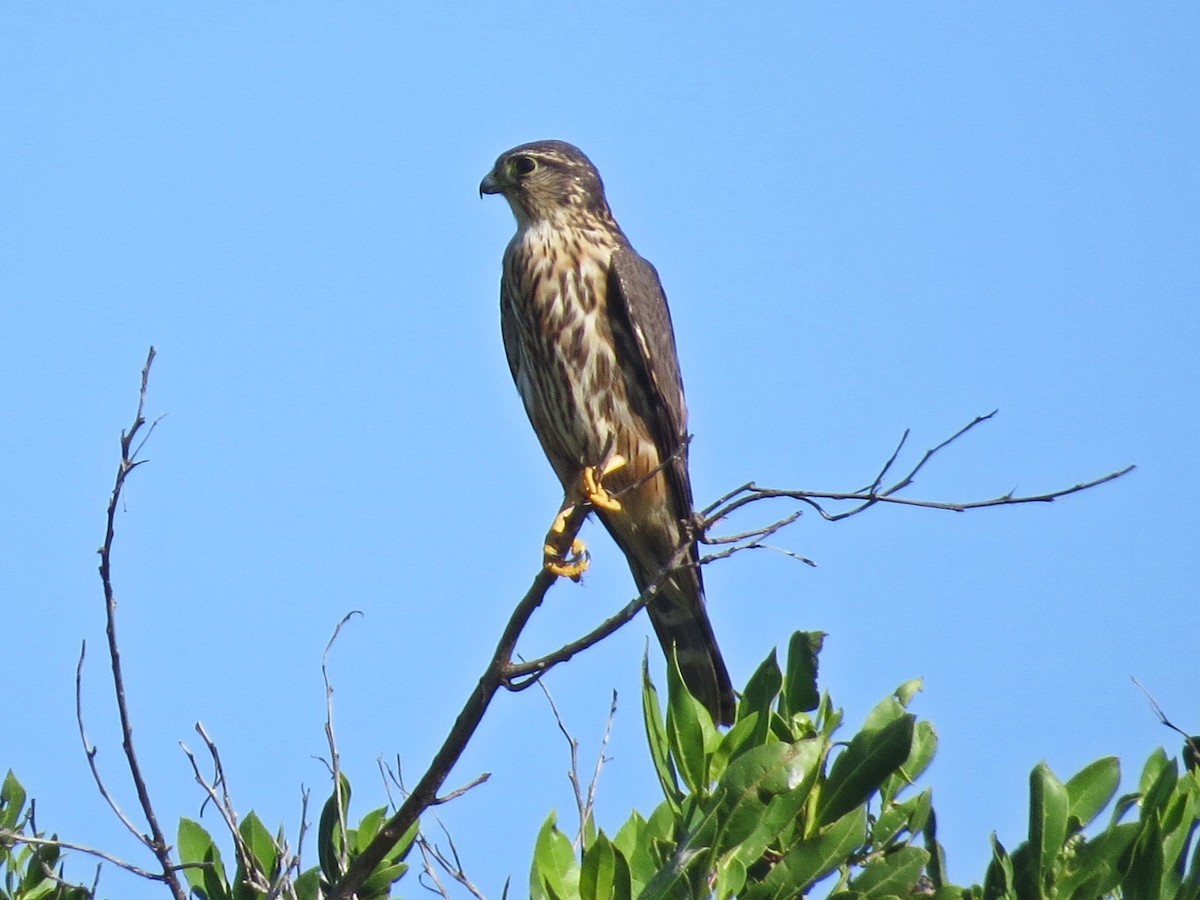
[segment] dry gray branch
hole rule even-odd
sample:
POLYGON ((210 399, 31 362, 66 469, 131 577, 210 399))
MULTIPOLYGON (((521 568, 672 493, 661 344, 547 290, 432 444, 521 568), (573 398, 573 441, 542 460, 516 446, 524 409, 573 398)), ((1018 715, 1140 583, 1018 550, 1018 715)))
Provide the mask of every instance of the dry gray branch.
MULTIPOLYGON (((146 423, 144 413, 150 371, 156 352, 151 346, 141 373, 141 380, 137 407, 133 423, 128 431, 123 431, 120 439, 121 456, 106 512, 105 538, 98 552, 100 559, 99 569, 105 601, 106 629, 114 690, 122 735, 122 744, 129 772, 150 834, 145 835, 135 828, 134 832, 157 859, 160 869, 157 879, 167 884, 175 900, 187 900, 187 894, 176 874, 176 867, 171 858, 171 848, 159 824, 137 756, 133 740, 133 730, 127 702, 116 627, 116 598, 112 581, 111 562, 115 531, 115 518, 128 475, 145 461, 137 457, 162 417, 152 422, 135 448, 134 441, 146 423)), ((128 828, 131 822, 117 810, 105 789, 100 790, 128 828)), ((95 747, 89 747, 85 738, 85 751, 92 762, 96 752, 95 747)))
MULTIPOLYGON (((821 492, 762 488, 751 481, 727 493, 697 514, 688 539, 665 569, 659 581, 588 633, 550 653, 529 661, 513 663, 515 644, 555 578, 542 569, 512 615, 491 660, 455 722, 447 738, 420 782, 332 891, 328 900, 350 900, 371 872, 426 808, 437 802, 437 792, 470 739, 499 687, 518 692, 536 683, 552 667, 589 648, 630 621, 655 597, 660 583, 684 565, 691 537, 713 544, 725 544, 724 549, 705 558, 700 565, 750 549, 775 550, 812 566, 813 562, 795 552, 767 545, 763 541, 800 519, 797 510, 758 528, 725 538, 710 537, 711 529, 736 511, 765 500, 792 499, 816 510, 826 521, 839 521, 881 503, 957 511, 1007 505, 1052 501, 1115 480, 1133 470, 1132 466, 1068 488, 1018 498, 1010 493, 991 499, 961 503, 917 500, 895 495, 912 484, 917 474, 939 452, 996 413, 979 416, 951 436, 928 450, 906 474, 887 489, 880 488, 907 441, 907 432, 866 490, 846 492, 821 492), (849 510, 829 512, 820 501, 853 503, 849 510)), ((591 509, 582 504, 575 507, 558 539, 560 552, 568 548, 591 509)))

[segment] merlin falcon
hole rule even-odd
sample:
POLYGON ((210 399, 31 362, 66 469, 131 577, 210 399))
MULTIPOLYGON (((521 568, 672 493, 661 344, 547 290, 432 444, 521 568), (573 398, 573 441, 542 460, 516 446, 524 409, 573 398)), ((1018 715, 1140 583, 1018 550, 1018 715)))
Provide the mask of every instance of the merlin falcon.
MULTIPOLYGON (((501 287, 501 326, 508 364, 532 426, 566 494, 553 530, 562 531, 563 520, 579 504, 589 504, 625 555, 640 592, 655 589, 647 611, 668 660, 675 654, 685 683, 719 723, 730 724, 735 716, 734 693, 705 608, 697 545, 690 528, 693 500, 687 464, 687 415, 669 308, 655 268, 635 251, 610 212, 599 172, 579 149, 562 141, 542 141, 519 146, 501 155, 480 185, 480 194, 503 194, 515 216, 517 229, 504 254, 501 287)), ((546 567, 554 573, 577 579, 589 560, 582 542, 576 541, 569 556, 558 554, 547 540, 546 567)))

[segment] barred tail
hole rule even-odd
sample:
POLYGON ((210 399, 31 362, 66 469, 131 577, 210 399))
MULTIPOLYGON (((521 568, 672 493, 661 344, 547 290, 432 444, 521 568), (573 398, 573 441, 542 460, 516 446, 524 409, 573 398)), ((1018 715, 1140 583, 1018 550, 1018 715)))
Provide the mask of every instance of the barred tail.
MULTIPOLYGON (((697 572, 693 570, 691 579, 688 572, 679 573, 664 584, 658 595, 648 607, 648 613, 668 663, 675 652, 684 682, 690 691, 706 708, 718 724, 731 725, 735 717, 736 703, 731 681, 703 603, 703 593, 697 572)), ((635 579, 641 588, 645 588, 641 573, 634 571, 635 579)))

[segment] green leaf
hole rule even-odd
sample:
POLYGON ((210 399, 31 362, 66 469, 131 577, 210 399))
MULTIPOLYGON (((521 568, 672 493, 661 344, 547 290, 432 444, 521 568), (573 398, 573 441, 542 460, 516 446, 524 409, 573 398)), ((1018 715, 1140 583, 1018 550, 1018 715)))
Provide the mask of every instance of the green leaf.
POLYGON ((205 900, 227 900, 231 896, 226 872, 219 851, 208 832, 198 822, 182 817, 178 828, 177 845, 180 861, 185 864, 204 864, 201 868, 193 865, 184 869, 185 878, 196 893, 205 900))
POLYGON ((786 711, 789 716, 801 712, 810 712, 817 709, 820 699, 817 685, 818 657, 825 636, 823 632, 798 632, 792 634, 789 644, 786 681, 783 693, 786 711))
POLYGON ((1110 827, 1115 825, 1121 821, 1129 810, 1136 807, 1141 798, 1141 793, 1128 793, 1120 796, 1115 803, 1110 822, 1110 827))
POLYGON ((0 788, 0 828, 11 830, 17 830, 19 820, 26 801, 27 794, 10 768, 6 774, 5 778, 0 788))
POLYGON ((903 707, 907 708, 914 696, 923 690, 923 678, 915 678, 907 681, 899 686, 893 694, 903 707))
MULTIPOLYGON (((645 836, 650 843, 663 842, 674 843, 679 823, 669 805, 664 803, 659 805, 647 820, 645 828, 645 836)), ((663 861, 659 860, 656 866, 663 861)))
POLYGON ((904 802, 888 804, 878 816, 871 830, 871 843, 878 846, 885 846, 896 840, 901 833, 906 831, 910 834, 920 833, 924 827, 931 810, 931 793, 928 789, 904 802))
POLYGON ((342 816, 349 807, 351 792, 350 782, 343 773, 339 772, 340 798, 341 809, 339 811, 339 791, 335 789, 323 807, 318 825, 317 844, 319 863, 325 879, 331 883, 337 882, 343 873, 341 858, 346 839, 342 827, 342 816))
POLYGON ((1139 792, 1143 794, 1147 793, 1165 767, 1169 765, 1171 760, 1163 748, 1159 747, 1148 758, 1139 777, 1139 792))
POLYGON ((796 819, 818 776, 825 745, 820 739, 807 739, 790 744, 775 742, 748 750, 730 765, 721 783, 723 791, 722 822, 717 850, 722 853, 736 847, 736 854, 747 867, 753 864, 784 827, 796 819))
POLYGON ((761 883, 770 890, 769 896, 797 897, 807 894, 814 884, 844 864, 866 840, 867 809, 860 806, 848 815, 844 816, 818 836, 804 840, 786 854, 784 858, 772 868, 761 883))
POLYGON ((759 714, 759 724, 756 734, 755 744, 762 743, 766 735, 773 704, 781 691, 783 680, 774 648, 748 681, 738 705, 738 719, 744 719, 755 713, 759 714))
POLYGON ((1186 786, 1192 776, 1186 776, 1177 783, 1177 789, 1168 803, 1161 818, 1163 859, 1167 869, 1172 873, 1172 890, 1178 887, 1177 881, 1184 871, 1186 862, 1184 858, 1189 840, 1200 823, 1200 790, 1187 791, 1186 786))
POLYGON ((381 900, 388 897, 391 892, 391 886, 403 876, 409 868, 406 863, 391 865, 384 863, 377 867, 364 882, 357 894, 358 900, 381 900))
POLYGON ((719 781, 724 773, 730 760, 738 756, 740 752, 756 745, 751 740, 758 727, 759 713, 752 713, 747 717, 741 718, 721 737, 710 761, 709 776, 713 781, 719 781))
POLYGON ((531 896, 535 898, 568 897, 577 895, 580 875, 570 840, 556 827, 556 813, 552 812, 541 828, 535 844, 534 862, 531 874, 531 896))
MULTIPOLYGON (((618 896, 617 879, 617 857, 618 853, 601 830, 597 835, 595 840, 584 854, 580 869, 579 886, 579 893, 581 900, 611 900, 618 896)), ((626 882, 622 887, 620 896, 629 897, 628 868, 625 868, 626 882)))
POLYGON ((262 823, 257 814, 251 811, 239 825, 239 832, 257 863, 261 872, 269 881, 278 876, 279 862, 279 848, 274 839, 262 823))
POLYGON ((880 791, 884 804, 889 803, 907 787, 913 785, 929 766, 936 754, 938 743, 938 736, 931 722, 925 721, 918 721, 915 726, 912 747, 908 757, 897 771, 886 779, 880 791))
POLYGON ((353 851, 360 854, 371 842, 376 835, 386 818, 387 808, 383 807, 367 812, 360 821, 355 830, 353 851))
POLYGON ((420 831, 420 822, 419 819, 411 824, 409 828, 388 853, 385 859, 392 863, 395 863, 401 860, 407 855, 420 831))
POLYGON ((901 897, 911 895, 913 887, 919 878, 929 857, 928 852, 923 849, 909 846, 869 863, 861 874, 850 881, 850 890, 866 898, 901 897))
POLYGON ((865 732, 874 732, 879 730, 889 723, 907 715, 905 708, 895 696, 888 696, 875 705, 868 714, 862 726, 861 730, 865 732))
POLYGON ((843 710, 839 708, 834 708, 830 694, 824 693, 817 714, 817 728, 820 735, 830 738, 841 726, 844 716, 843 710))
POLYGON ((687 877, 689 867, 703 854, 702 850, 680 847, 667 864, 655 876, 639 896, 639 900, 678 900, 692 895, 687 877))
POLYGON ((1054 864, 1056 858, 1066 839, 1069 801, 1066 788, 1045 763, 1039 763, 1030 774, 1030 804, 1029 841, 1034 858, 1035 870, 1039 880, 1039 893, 1054 864))
POLYGON ((905 714, 875 731, 861 730, 835 761, 818 799, 816 819, 819 827, 835 821, 866 801, 907 758, 912 748, 915 722, 915 716, 905 714))
POLYGON ((320 867, 313 867, 301 874, 294 882, 294 886, 298 900, 321 900, 320 889, 320 867))
POLYGON ((1116 793, 1120 779, 1120 763, 1116 757, 1105 757, 1088 765, 1065 783, 1069 800, 1068 815, 1071 820, 1069 828, 1073 832, 1079 831, 1095 819, 1116 793))
POLYGON ((1123 900, 1158 900, 1163 894, 1162 888, 1165 864, 1161 839, 1161 831, 1156 822, 1152 819, 1143 822, 1142 830, 1132 849, 1128 866, 1121 883, 1121 889, 1123 900))
POLYGON ((682 797, 671 758, 658 695, 649 673, 648 654, 643 655, 642 700, 643 716, 651 758, 662 789, 666 799, 674 811, 678 812, 682 797))
POLYGON ((923 836, 926 848, 930 853, 930 862, 926 869, 935 890, 943 889, 949 882, 946 869, 944 848, 937 839, 937 820, 936 813, 932 806, 932 797, 930 793, 930 809, 923 831, 923 836))
POLYGON ((618 849, 614 848, 614 867, 613 890, 612 894, 613 900, 633 900, 634 895, 632 874, 626 856, 618 849))
MULTIPOLYGON (((1141 820, 1147 821, 1156 816, 1172 795, 1178 781, 1178 766, 1176 760, 1170 759, 1157 768, 1157 773, 1148 787, 1143 787, 1143 795, 1141 803, 1141 820)), ((1160 747, 1156 754, 1162 752, 1160 747)))
POLYGON ((983 900, 999 900, 1003 898, 1007 900, 1016 900, 1016 893, 1013 864, 1011 858, 994 833, 991 836, 992 858, 987 869, 983 886, 983 900))
POLYGON ((612 840, 613 845, 622 855, 627 862, 635 895, 653 876, 658 866, 651 854, 646 820, 635 809, 631 815, 612 840))
POLYGON ((705 794, 709 786, 707 749, 710 743, 715 747, 718 737, 710 715, 703 705, 688 692, 681 676, 677 658, 673 655, 668 668, 668 704, 666 720, 667 739, 678 773, 692 794, 705 794))
POLYGON ((717 900, 724 900, 737 896, 745 886, 747 874, 745 868, 739 859, 735 857, 731 857, 721 863, 717 870, 715 882, 713 889, 717 900))
POLYGON ((1119 884, 1125 864, 1122 862, 1140 832, 1140 824, 1131 822, 1111 826, 1100 834, 1076 847, 1074 855, 1056 885, 1058 897, 1063 899, 1078 895, 1081 900, 1106 896, 1119 884))

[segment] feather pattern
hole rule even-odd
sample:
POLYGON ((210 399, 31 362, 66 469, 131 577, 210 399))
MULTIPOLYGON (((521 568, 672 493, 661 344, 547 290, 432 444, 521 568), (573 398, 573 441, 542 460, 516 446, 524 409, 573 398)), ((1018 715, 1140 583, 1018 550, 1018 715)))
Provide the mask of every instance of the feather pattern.
POLYGON ((734 718, 734 693, 705 608, 696 541, 691 537, 692 493, 687 464, 687 413, 669 309, 656 269, 635 252, 611 214, 599 174, 583 152, 564 142, 549 141, 523 145, 502 155, 481 186, 481 192, 504 194, 514 213, 518 227, 505 252, 501 285, 501 329, 510 370, 542 448, 568 494, 577 489, 584 467, 602 466, 617 453, 627 464, 605 476, 603 486, 621 502, 621 510, 596 512, 625 555, 639 590, 657 589, 647 611, 666 655, 676 655, 685 682, 718 721, 727 725, 734 718))

